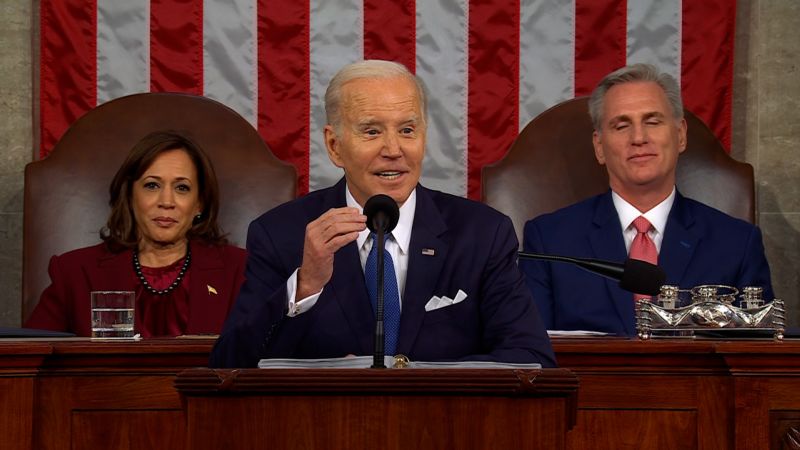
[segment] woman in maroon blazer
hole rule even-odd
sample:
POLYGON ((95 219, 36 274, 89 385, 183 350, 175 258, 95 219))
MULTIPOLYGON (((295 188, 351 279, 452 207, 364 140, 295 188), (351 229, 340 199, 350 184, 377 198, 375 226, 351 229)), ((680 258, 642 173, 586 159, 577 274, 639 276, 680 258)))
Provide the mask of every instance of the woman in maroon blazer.
POLYGON ((227 244, 218 225, 219 193, 216 176, 208 158, 197 145, 183 135, 173 132, 156 132, 145 137, 135 145, 111 182, 110 189, 111 214, 100 234, 103 243, 52 257, 48 270, 52 283, 43 293, 25 327, 72 332, 80 336, 91 336, 90 292, 104 290, 128 290, 136 292, 135 329, 142 337, 175 336, 185 334, 218 334, 244 280, 245 250, 227 244))

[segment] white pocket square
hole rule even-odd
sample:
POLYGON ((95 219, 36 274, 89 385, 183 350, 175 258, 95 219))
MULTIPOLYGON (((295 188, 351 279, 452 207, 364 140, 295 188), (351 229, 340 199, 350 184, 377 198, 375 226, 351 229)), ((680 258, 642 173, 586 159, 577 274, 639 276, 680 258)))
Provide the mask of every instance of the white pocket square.
POLYGON ((426 312, 432 311, 441 308, 455 304, 459 303, 467 298, 467 294, 463 291, 459 289, 454 299, 452 299, 446 296, 438 297, 439 296, 434 296, 426 303, 425 308, 426 312))

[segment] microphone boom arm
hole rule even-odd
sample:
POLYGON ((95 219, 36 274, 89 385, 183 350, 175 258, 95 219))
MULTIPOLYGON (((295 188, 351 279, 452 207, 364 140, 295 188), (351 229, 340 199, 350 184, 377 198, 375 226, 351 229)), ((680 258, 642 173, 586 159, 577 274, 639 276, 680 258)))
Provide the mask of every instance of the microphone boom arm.
POLYGON ((607 261, 585 258, 580 258, 524 252, 520 251, 517 257, 524 259, 564 262, 576 265, 588 271, 619 282, 619 286, 626 291, 650 295, 657 295, 666 278, 664 270, 659 266, 635 259, 627 259, 624 264, 607 261))
POLYGON ((583 258, 578 258, 562 256, 531 253, 519 251, 518 256, 523 259, 555 261, 570 263, 589 271, 617 281, 621 280, 624 274, 624 265, 607 261, 583 258))

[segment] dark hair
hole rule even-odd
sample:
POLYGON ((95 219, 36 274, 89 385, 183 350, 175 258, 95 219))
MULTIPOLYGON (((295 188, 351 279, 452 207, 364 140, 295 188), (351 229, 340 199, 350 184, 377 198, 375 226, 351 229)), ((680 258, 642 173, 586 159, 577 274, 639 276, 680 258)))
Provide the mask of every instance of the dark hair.
POLYGON ((138 241, 137 227, 131 204, 133 183, 141 177, 159 155, 172 150, 181 150, 186 152, 196 168, 199 188, 198 195, 203 207, 200 218, 196 218, 187 233, 187 239, 199 239, 210 245, 224 245, 227 241, 217 223, 219 211, 219 190, 216 175, 209 159, 199 146, 183 133, 172 131, 158 131, 147 135, 135 144, 114 177, 109 188, 111 212, 105 226, 100 232, 100 236, 112 253, 137 247, 138 241))

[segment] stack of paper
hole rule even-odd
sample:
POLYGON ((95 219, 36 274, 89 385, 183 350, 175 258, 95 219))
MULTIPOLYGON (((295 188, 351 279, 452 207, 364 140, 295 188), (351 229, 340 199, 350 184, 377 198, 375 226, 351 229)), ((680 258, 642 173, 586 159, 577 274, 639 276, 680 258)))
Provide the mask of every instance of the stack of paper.
MULTIPOLYGON (((349 357, 314 359, 263 359, 258 363, 258 368, 286 369, 309 368, 355 368, 362 369, 371 367, 373 362, 373 356, 353 356, 349 357)), ((488 361, 450 361, 442 362, 408 361, 404 368, 486 368, 537 369, 542 367, 537 363, 508 363, 488 361)), ((397 360, 394 356, 384 356, 384 365, 389 368, 395 367, 397 360)))
POLYGON ((551 337, 580 337, 603 336, 607 336, 611 335, 610 333, 594 331, 584 330, 547 330, 548 336, 551 337))

